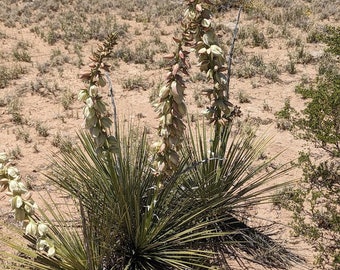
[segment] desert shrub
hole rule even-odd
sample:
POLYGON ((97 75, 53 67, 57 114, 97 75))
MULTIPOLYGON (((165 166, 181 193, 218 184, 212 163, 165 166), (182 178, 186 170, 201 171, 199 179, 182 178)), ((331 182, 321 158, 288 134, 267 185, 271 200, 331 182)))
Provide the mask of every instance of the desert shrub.
POLYGON ((303 169, 303 178, 296 188, 284 189, 274 203, 289 210, 293 213, 291 225, 295 236, 303 236, 313 247, 317 253, 315 260, 315 264, 322 269, 329 269, 330 265, 334 269, 339 269, 340 257, 338 246, 340 239, 340 215, 338 207, 340 202, 339 200, 340 184, 340 166, 338 160, 328 160, 315 165, 312 161, 309 154, 302 152, 298 161, 298 165, 303 169))
POLYGON ((251 30, 252 42, 253 46, 260 46, 262 48, 268 48, 268 44, 265 36, 263 32, 260 31, 256 28, 252 28, 251 30))
POLYGON ((59 49, 53 49, 50 58, 50 65, 54 67, 62 66, 63 64, 68 63, 69 63, 70 59, 70 57, 66 54, 65 54, 59 49))
POLYGON ((41 122, 40 121, 35 124, 35 129, 37 132, 39 136, 45 137, 49 136, 49 134, 48 127, 41 122))
POLYGON ((20 75, 27 73, 27 69, 24 67, 20 65, 15 65, 11 67, 9 67, 1 65, 0 68, 0 89, 3 88, 4 88, 8 85, 11 80, 14 80, 20 78, 20 75))
POLYGON ((147 90, 149 86, 148 84, 149 83, 145 81, 143 77, 139 76, 133 76, 129 78, 128 78, 125 80, 124 80, 122 85, 123 89, 130 90, 128 91, 137 89, 147 90))
POLYGON ((255 76, 256 74, 257 69, 255 67, 248 63, 244 63, 246 64, 242 66, 235 71, 235 75, 240 78, 251 78, 255 76))
POLYGON ((277 119, 277 126, 279 129, 286 130, 292 130, 295 124, 295 117, 297 112, 296 111, 291 105, 290 103, 290 99, 288 98, 286 98, 284 102, 284 104, 283 108, 275 113, 275 115, 277 119))
MULTIPOLYGON (((317 253, 315 259, 315 263, 319 269, 339 269, 340 263, 339 242, 340 244, 340 215, 339 211, 340 173, 340 121, 340 75, 334 64, 331 68, 319 68, 319 75, 314 82, 308 83, 304 82, 296 87, 296 92, 300 94, 306 101, 306 108, 302 111, 301 116, 295 121, 296 127, 300 128, 300 135, 305 139, 313 142, 318 146, 324 149, 329 156, 325 155, 322 162, 315 162, 309 153, 301 152, 297 165, 303 170, 303 177, 295 188, 287 189, 283 190, 275 203, 291 211, 293 215, 292 227, 295 235, 302 236, 312 245, 317 253)), ((335 45, 331 36, 329 43, 329 50, 336 54, 338 51, 339 44, 335 45)))
POLYGON ((8 113, 12 116, 12 119, 11 120, 16 124, 23 124, 24 122, 24 116, 22 112, 23 106, 22 102, 18 96, 9 96, 11 97, 7 97, 7 109, 8 113))
POLYGON ((311 29, 308 33, 307 38, 306 36, 306 41, 309 43, 320 43, 318 42, 322 41, 322 33, 323 33, 322 29, 315 28, 311 29))
POLYGON ((245 93, 245 91, 239 91, 238 96, 239 102, 242 103, 249 103, 251 102, 249 94, 245 93))
POLYGON ((337 61, 331 53, 326 52, 323 57, 319 60, 318 73, 319 76, 322 76, 328 74, 334 74, 338 73, 338 65, 337 61))
POLYGON ((277 63, 275 62, 270 62, 266 67, 264 71, 264 77, 268 79, 272 82, 277 82, 279 79, 279 75, 281 72, 281 71, 277 63))
POLYGON ((255 55, 249 58, 247 57, 243 57, 241 58, 242 62, 241 66, 235 70, 235 74, 237 77, 250 78, 251 78, 257 75, 261 75, 265 72, 266 68, 266 64, 265 64, 262 56, 260 55, 255 55))
POLYGON ((297 63, 304 64, 308 64, 312 62, 313 61, 313 57, 310 53, 306 51, 304 45, 301 46, 296 48, 294 55, 297 62, 297 63))
POLYGON ((65 110, 67 110, 71 108, 71 106, 75 100, 75 94, 71 91, 68 89, 62 92, 60 99, 62 105, 65 110))
POLYGON ((290 58, 288 62, 285 66, 286 71, 290 74, 296 74, 297 70, 296 69, 296 64, 294 60, 290 58))
POLYGON ((18 140, 22 140, 26 143, 31 143, 32 141, 32 140, 29 130, 22 128, 20 128, 16 130, 16 139, 18 140))
POLYGON ((340 41, 340 27, 328 26, 326 30, 326 34, 322 36, 322 40, 325 41, 328 46, 327 52, 328 51, 336 55, 340 55, 340 45, 339 47, 340 41))
POLYGON ((304 117, 297 122, 297 124, 304 134, 304 138, 313 141, 319 146, 336 156, 340 155, 340 97, 340 74, 333 74, 331 73, 317 79, 315 85, 297 88, 297 92, 301 94, 304 98, 308 98, 307 106, 303 113, 304 117))
POLYGON ((16 49, 13 51, 13 55, 14 59, 18 60, 19 61, 27 62, 31 62, 31 57, 27 51, 25 50, 20 50, 16 49))

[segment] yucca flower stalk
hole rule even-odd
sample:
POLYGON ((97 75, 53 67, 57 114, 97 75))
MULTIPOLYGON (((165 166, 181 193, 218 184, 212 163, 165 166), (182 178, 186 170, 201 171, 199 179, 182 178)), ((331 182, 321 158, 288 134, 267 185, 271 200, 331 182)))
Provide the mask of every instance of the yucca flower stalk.
MULTIPOLYGON (((155 104, 156 110, 159 114, 160 123, 158 130, 161 141, 155 144, 158 154, 158 171, 170 175, 179 163, 179 152, 182 146, 185 125, 182 120, 186 113, 186 108, 184 95, 184 91, 186 87, 182 74, 187 75, 190 67, 189 60, 189 51, 182 49, 185 47, 190 49, 194 49, 198 57, 200 70, 205 73, 208 79, 212 81, 213 87, 205 92, 210 98, 212 104, 206 109, 205 114, 210 123, 214 123, 216 130, 216 134, 219 134, 220 127, 228 124, 236 116, 240 116, 240 109, 229 102, 229 82, 228 77, 223 73, 228 69, 226 66, 226 57, 218 42, 215 31, 212 19, 213 15, 210 9, 215 5, 210 0, 186 0, 186 8, 181 25, 182 27, 182 33, 180 38, 173 38, 177 44, 176 51, 171 55, 166 57, 169 61, 168 73, 165 81, 159 92, 159 99, 155 104)), ((219 135, 215 136, 219 139, 219 135)))
POLYGON ((86 104, 85 105, 83 110, 84 118, 84 127, 89 130, 90 133, 94 139, 99 152, 106 151, 116 151, 116 138, 108 132, 108 131, 112 125, 112 121, 106 108, 107 104, 103 101, 103 97, 99 90, 107 85, 106 77, 106 73, 109 72, 110 65, 109 65, 103 61, 111 56, 113 48, 117 43, 116 40, 119 33, 115 33, 108 36, 106 40, 98 48, 90 59, 92 62, 89 66, 91 69, 81 75, 81 79, 87 84, 87 88, 81 90, 78 95, 78 99, 86 104))
POLYGON ((154 105, 158 113, 159 121, 158 135, 161 137, 161 141, 155 145, 158 152, 157 159, 157 168, 159 172, 169 175, 173 172, 180 162, 179 152, 184 138, 185 125, 183 119, 187 112, 185 101, 185 95, 184 91, 186 87, 183 75, 189 75, 188 71, 190 67, 189 58, 189 51, 185 49, 193 45, 195 31, 197 26, 195 22, 196 16, 196 8, 195 1, 187 0, 187 8, 181 23, 182 32, 179 38, 173 38, 177 45, 174 53, 165 57, 169 61, 168 72, 165 81, 159 91, 159 99, 154 105))
POLYGON ((200 7, 201 12, 198 19, 199 23, 195 37, 195 42, 194 49, 198 57, 200 70, 205 73, 208 80, 212 82, 212 87, 204 92, 209 98, 212 104, 203 112, 208 121, 214 125, 214 132, 210 153, 216 153, 219 141, 232 121, 234 117, 240 116, 241 112, 239 107, 232 104, 229 99, 229 86, 233 46, 231 50, 228 69, 227 65, 227 58, 219 43, 215 30, 213 20, 213 15, 211 11, 212 5, 211 1, 205 1, 206 3, 200 7), (229 74, 224 74, 227 70, 229 74))
MULTIPOLYGON (((90 65, 91 70, 82 74, 81 77, 88 85, 87 89, 82 89, 78 95, 79 100, 84 101, 85 105, 83 110, 84 114, 84 127, 88 129, 95 143, 97 152, 100 153, 106 151, 113 152, 117 150, 117 142, 115 137, 110 134, 109 130, 112 124, 112 122, 106 109, 106 105, 102 100, 102 96, 99 92, 100 88, 104 87, 107 83, 104 77, 109 70, 109 65, 103 61, 111 55, 113 46, 116 45, 117 32, 109 36, 97 50, 93 54, 90 65)), ((7 190, 6 194, 11 197, 11 207, 15 214, 15 220, 21 222, 27 237, 36 242, 36 249, 42 253, 46 251, 48 256, 54 256, 55 252, 55 247, 54 242, 49 236, 49 224, 42 221, 36 214, 37 205, 32 198, 32 192, 27 190, 25 184, 21 181, 21 177, 18 169, 10 164, 6 154, 0 152, 0 191, 2 192, 7 190)))
POLYGON ((16 167, 11 165, 6 153, 0 153, 0 192, 6 191, 7 196, 11 197, 10 201, 15 220, 20 223, 26 235, 29 235, 35 237, 36 241, 35 240, 36 249, 42 252, 47 252, 47 256, 53 256, 55 253, 55 249, 53 240, 48 235, 49 228, 48 224, 40 220, 35 216, 37 207, 37 205, 32 198, 32 192, 28 190, 24 183, 21 180, 21 176, 19 171, 16 167))
POLYGON ((211 123, 224 125, 227 120, 231 117, 231 108, 233 105, 229 102, 229 98, 226 94, 227 78, 224 72, 227 70, 226 65, 226 56, 219 44, 215 31, 213 23, 212 13, 209 9, 210 5, 206 5, 200 7, 201 11, 198 20, 199 24, 195 38, 196 43, 194 49, 198 56, 200 70, 206 74, 208 81, 212 81, 212 89, 206 91, 206 93, 212 101, 211 106, 207 110, 206 116, 211 123))

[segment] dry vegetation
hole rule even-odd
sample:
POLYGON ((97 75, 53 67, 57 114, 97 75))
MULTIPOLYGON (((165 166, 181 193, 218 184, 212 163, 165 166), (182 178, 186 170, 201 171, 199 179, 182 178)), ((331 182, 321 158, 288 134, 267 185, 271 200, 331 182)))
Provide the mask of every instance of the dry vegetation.
MULTIPOLYGON (((156 140, 157 117, 151 105, 158 93, 159 87, 164 77, 166 63, 162 56, 174 50, 175 45, 171 37, 177 34, 183 8, 182 1, 153 0, 149 1, 139 0, 122 1, 96 0, 66 1, 40 0, 30 1, 1 0, 0 6, 0 152, 8 153, 12 163, 19 168, 29 188, 36 192, 51 188, 43 176, 50 166, 47 157, 69 149, 78 141, 76 133, 83 123, 82 106, 77 99, 77 94, 84 86, 78 78, 89 62, 88 57, 110 32, 119 31, 118 43, 110 60, 111 74, 120 120, 129 119, 147 128, 150 140, 156 140)), ((286 0, 253 0, 244 10, 241 17, 238 38, 236 42, 230 90, 230 100, 241 107, 242 116, 236 123, 248 123, 250 128, 256 127, 258 133, 266 132, 274 137, 272 144, 261 157, 268 160, 281 151, 286 150, 271 166, 276 167, 298 158, 300 151, 310 151, 311 159, 318 161, 327 159, 328 152, 292 134, 294 115, 300 113, 305 107, 305 101, 294 91, 297 85, 310 83, 320 73, 320 69, 338 69, 339 61, 324 51, 326 46, 319 38, 326 30, 327 25, 339 26, 340 4, 338 0, 286 0)), ((290 269, 321 269, 313 264, 315 247, 291 232, 291 213, 270 204, 257 209, 249 209, 249 224, 266 225, 273 221, 277 223, 275 229, 280 231, 274 236, 306 260, 305 265, 290 269)), ((209 101, 199 90, 208 86, 205 74, 200 73, 196 65, 198 60, 193 57, 186 95, 190 121, 195 122, 209 101)), ((235 4, 220 4, 215 13, 216 26, 224 51, 228 52, 238 10, 235 4)), ((0 218, 7 223, 13 222, 7 198, 0 192, 0 218)), ((276 181, 298 180, 303 176, 301 170, 297 169, 276 181)), ((263 269, 254 264, 244 269, 263 269)), ((339 269, 338 263, 325 269, 339 269)), ((3 261, 0 269, 9 269, 3 261)), ((6 232, 0 224, 0 232, 6 232)), ((338 163, 340 158, 334 158, 334 162, 338 163)))

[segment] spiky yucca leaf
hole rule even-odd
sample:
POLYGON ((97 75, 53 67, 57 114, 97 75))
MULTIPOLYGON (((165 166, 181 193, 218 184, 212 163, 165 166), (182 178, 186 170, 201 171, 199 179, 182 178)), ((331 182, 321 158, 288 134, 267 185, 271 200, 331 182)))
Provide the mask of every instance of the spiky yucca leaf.
POLYGON ((228 219, 224 214, 218 215, 213 219, 203 220, 214 205, 198 205, 189 211, 187 206, 195 206, 195 201, 182 195, 183 182, 187 173, 183 172, 188 160, 184 158, 177 171, 171 178, 168 185, 160 186, 163 181, 162 176, 155 174, 150 165, 152 157, 146 142, 145 134, 140 136, 129 129, 128 136, 119 138, 120 144, 120 151, 116 154, 107 153, 97 154, 91 137, 83 132, 80 136, 82 147, 75 147, 72 152, 66 152, 55 162, 54 173, 49 178, 59 186, 84 204, 86 224, 90 246, 97 246, 96 251, 91 251, 97 258, 101 258, 101 263, 94 268, 109 267, 116 269, 160 269, 160 267, 167 269, 185 269, 197 267, 210 269, 209 259, 212 255, 211 251, 198 244, 204 239, 214 238, 224 235, 224 232, 216 232, 211 224, 228 219))
POLYGON ((220 134, 213 135, 219 139, 217 144, 211 143, 204 125, 202 129, 198 124, 196 132, 194 132, 190 129, 189 137, 186 141, 184 155, 188 155, 190 164, 194 164, 201 163, 192 170, 191 177, 185 181, 187 186, 188 196, 193 196, 202 200, 202 202, 214 200, 222 200, 227 206, 223 210, 235 211, 241 208, 248 207, 252 205, 265 202, 272 196, 268 191, 274 190, 287 183, 265 185, 272 180, 286 173, 292 167, 284 165, 276 170, 270 169, 270 165, 275 158, 260 162, 259 157, 271 139, 264 137, 257 138, 253 132, 247 133, 240 129, 232 134, 231 130, 231 126, 222 127, 220 134))
POLYGON ((216 242, 216 249, 226 252, 232 251, 233 255, 244 257, 243 251, 250 255, 247 259, 252 260, 256 257, 257 263, 277 268, 282 268, 298 262, 302 262, 302 260, 261 232, 253 229, 242 222, 242 216, 248 212, 249 207, 267 202, 275 196, 274 191, 289 184, 290 180, 275 184, 273 180, 285 174, 292 168, 290 164, 286 164, 276 169, 272 169, 270 165, 276 157, 263 161, 258 158, 271 139, 267 137, 256 137, 255 132, 250 130, 246 132, 242 129, 235 130, 232 126, 221 127, 218 134, 209 135, 203 122, 203 128, 197 125, 195 130, 189 127, 189 136, 185 142, 184 155, 188 156, 189 163, 196 164, 184 181, 183 196, 193 198, 202 205, 217 205, 208 213, 207 220, 223 213, 229 217, 228 222, 216 222, 214 225, 217 232, 230 232, 216 242), (268 255, 261 257, 260 253, 268 255), (222 248, 224 242, 228 243, 222 248))
POLYGON ((34 269, 55 270, 59 269, 70 270, 83 270, 87 269, 87 255, 84 248, 84 244, 80 226, 74 220, 74 210, 72 214, 64 205, 62 211, 59 204, 57 205, 51 196, 47 202, 42 197, 43 205, 39 212, 39 219, 43 220, 45 224, 50 224, 48 234, 53 241, 56 252, 56 256, 48 256, 47 252, 43 251, 38 251, 36 245, 36 238, 30 235, 23 235, 22 228, 13 225, 6 226, 14 237, 15 241, 11 238, 4 236, 0 237, 0 242, 14 250, 15 253, 9 251, 0 255, 0 259, 8 261, 11 265, 11 269, 29 269, 30 267, 34 269))

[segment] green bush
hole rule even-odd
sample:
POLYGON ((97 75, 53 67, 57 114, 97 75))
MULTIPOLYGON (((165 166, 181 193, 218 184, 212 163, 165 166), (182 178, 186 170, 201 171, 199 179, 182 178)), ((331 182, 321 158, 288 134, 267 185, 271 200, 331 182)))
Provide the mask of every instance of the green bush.
POLYGON ((335 156, 340 156, 340 74, 326 74, 326 75, 317 79, 315 86, 299 87, 297 88, 297 92, 301 94, 303 98, 308 99, 307 106, 303 113, 304 117, 297 122, 298 127, 302 130, 304 138, 312 141, 335 156))
POLYGON ((328 46, 328 51, 336 55, 340 55, 340 45, 339 47, 340 41, 340 27, 330 26, 328 26, 325 35, 323 35, 322 39, 329 47, 328 46))
MULTIPOLYGON (((303 177, 296 187, 283 190, 274 203, 283 207, 293 212, 292 226, 295 235, 304 237, 314 248, 317 253, 315 263, 319 269, 340 269, 340 255, 339 251, 340 237, 340 213, 339 209, 340 201, 340 129, 340 75, 337 68, 337 64, 333 61, 332 63, 321 63, 318 78, 312 83, 302 83, 296 87, 296 91, 306 100, 306 107, 302 112, 302 116, 295 121, 295 126, 299 128, 304 139, 311 141, 328 152, 329 156, 323 162, 314 163, 309 154, 302 152, 297 163, 303 172, 303 177)), ((338 55, 340 43, 336 43, 340 35, 333 29, 331 34, 325 39, 329 46, 328 51, 338 55)), ((332 55, 328 55, 326 59, 332 59, 332 55)))
POLYGON ((313 247, 317 254, 315 258, 315 264, 322 269, 326 269, 330 265, 338 270, 340 261, 339 245, 340 239, 340 214, 339 209, 340 199, 339 195, 340 191, 340 165, 338 160, 329 160, 315 165, 311 160, 310 155, 302 152, 299 157, 298 164, 303 170, 303 178, 296 188, 283 190, 274 203, 293 212, 293 220, 291 223, 295 236, 303 236, 313 247))
POLYGON ((297 113, 295 109, 291 106, 289 97, 288 99, 287 97, 284 102, 284 104, 283 108, 275 113, 275 114, 277 121, 277 128, 281 129, 282 130, 291 130, 294 128, 295 124, 295 118, 297 113))

